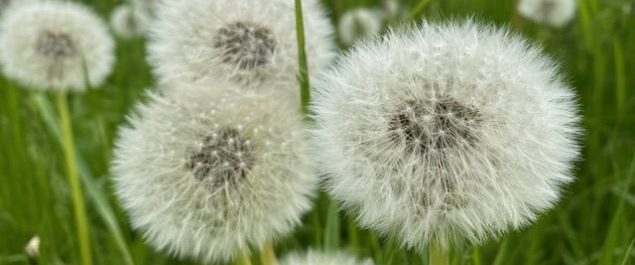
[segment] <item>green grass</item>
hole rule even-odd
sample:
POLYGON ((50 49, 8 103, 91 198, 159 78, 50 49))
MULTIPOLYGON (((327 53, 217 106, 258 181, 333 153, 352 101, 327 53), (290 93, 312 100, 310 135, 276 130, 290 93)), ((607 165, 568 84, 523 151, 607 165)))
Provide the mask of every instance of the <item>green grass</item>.
MULTIPOLYGON (((541 216, 535 224, 478 247, 467 245, 452 252, 452 264, 602 264, 635 264, 635 143, 635 75, 635 50, 635 9, 628 13, 622 8, 634 3, 624 0, 579 0, 577 16, 571 24, 562 29, 550 29, 527 22, 515 13, 515 1, 469 0, 410 0, 401 2, 408 10, 406 17, 413 19, 475 16, 483 20, 505 25, 544 45, 546 53, 562 62, 562 70, 576 88, 584 120, 583 157, 576 167, 577 181, 566 188, 561 201, 554 209, 541 216)), ((80 247, 73 201, 74 191, 68 182, 63 129, 54 94, 26 90, 15 83, 0 77, 0 264, 30 264, 23 252, 24 246, 33 235, 39 235, 42 240, 40 264, 80 264, 80 247)), ((117 127, 125 121, 125 116, 153 83, 144 55, 143 40, 118 41, 118 59, 114 73, 103 87, 83 94, 70 94, 68 99, 75 145, 76 159, 86 205, 89 238, 93 264, 197 264, 192 261, 174 260, 149 248, 138 233, 131 231, 126 217, 114 196, 108 168, 117 127)), ((427 255, 401 249, 398 243, 357 227, 352 217, 338 211, 337 205, 323 195, 316 200, 316 208, 305 217, 304 224, 291 236, 276 245, 277 254, 310 246, 322 249, 346 249, 363 256, 373 257, 377 264, 426 264, 427 255)), ((377 6, 381 0, 325 0, 334 24, 345 11, 360 6, 377 6)), ((105 18, 118 2, 111 0, 84 0, 105 18)), ((255 254, 254 264, 259 264, 255 254)))

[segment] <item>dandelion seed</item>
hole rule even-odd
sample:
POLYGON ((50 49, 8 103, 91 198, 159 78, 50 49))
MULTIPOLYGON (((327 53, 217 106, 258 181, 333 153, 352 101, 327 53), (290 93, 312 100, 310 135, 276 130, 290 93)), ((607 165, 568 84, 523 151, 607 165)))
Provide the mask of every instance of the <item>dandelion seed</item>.
POLYGON ((143 35, 145 26, 144 25, 145 23, 140 14, 136 13, 135 9, 129 5, 122 4, 115 9, 112 13, 110 19, 110 24, 115 34, 120 37, 125 39, 129 39, 143 35))
POLYGON ((138 114, 130 118, 130 126, 122 128, 114 155, 113 169, 117 193, 135 228, 141 230, 151 245, 180 257, 195 257, 205 262, 230 260, 235 254, 248 252, 250 247, 260 248, 267 241, 274 240, 290 232, 300 221, 301 215, 310 208, 317 184, 317 178, 310 170, 307 152, 308 145, 304 137, 301 116, 288 105, 276 103, 269 96, 252 93, 232 93, 233 85, 218 83, 218 87, 198 86, 183 86, 165 91, 165 95, 151 95, 151 103, 138 107, 138 114))
POLYGON ((558 67, 537 48, 507 31, 468 21, 442 24, 425 23, 408 31, 397 31, 380 40, 357 47, 318 83, 313 104, 317 126, 313 137, 319 148, 320 167, 325 175, 329 193, 357 215, 362 225, 384 234, 396 236, 408 247, 422 248, 432 242, 444 250, 457 241, 477 242, 529 224, 558 200, 561 186, 572 181, 571 171, 572 163, 580 153, 576 138, 580 131, 574 94, 558 72, 558 67))
MULTIPOLYGON (((213 83, 217 80, 223 80, 260 91, 262 87, 270 87, 276 90, 287 88, 283 92, 299 99, 297 88, 291 84, 297 84, 297 53, 295 27, 294 5, 292 1, 281 0, 265 1, 256 0, 222 1, 193 0, 185 1, 162 2, 158 9, 158 19, 152 31, 149 47, 150 62, 161 83, 188 82, 213 83), (279 86, 261 85, 268 83, 283 83, 279 86)), ((328 19, 316 0, 304 1, 304 14, 310 72, 316 75, 325 68, 334 56, 334 45, 331 38, 332 30, 328 19)))
POLYGON ((113 41, 109 35, 104 24, 96 14, 79 4, 70 2, 43 1, 29 5, 20 5, 13 8, 4 16, 0 24, 2 28, 0 38, 0 60, 3 66, 3 71, 7 76, 15 79, 28 87, 38 89, 58 89, 85 90, 87 83, 92 86, 99 86, 111 72, 114 59, 113 51, 114 47, 113 41))
POLYGON ((364 8, 358 8, 347 12, 341 17, 339 24, 339 33, 340 39, 344 44, 349 45, 353 43, 354 41, 362 38, 376 36, 382 31, 384 25, 381 11, 364 8))
POLYGON ((521 0, 518 4, 518 10, 521 15, 534 22, 548 24, 555 27, 562 27, 572 20, 575 15, 576 0, 521 0))
POLYGON ((283 265, 352 265, 373 265, 372 260, 368 259, 361 261, 356 257, 344 252, 323 252, 312 250, 310 250, 305 253, 292 253, 283 258, 280 264, 283 265))

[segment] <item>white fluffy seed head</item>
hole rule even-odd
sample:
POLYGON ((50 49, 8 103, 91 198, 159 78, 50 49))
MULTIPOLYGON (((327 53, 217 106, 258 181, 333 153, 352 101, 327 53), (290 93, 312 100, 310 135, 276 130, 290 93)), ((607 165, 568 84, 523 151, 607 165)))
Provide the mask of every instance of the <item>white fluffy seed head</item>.
POLYGON ((382 31, 384 25, 383 22, 383 16, 380 10, 376 10, 367 8, 358 8, 346 12, 340 19, 338 28, 340 39, 344 44, 349 45, 358 39, 376 36, 382 31))
POLYGON ((576 9, 576 0, 521 0, 518 4, 518 10, 521 15, 534 22, 547 24, 556 27, 561 27, 565 25, 574 18, 576 9))
MULTIPOLYGON (((149 46, 149 59, 156 75, 163 84, 186 81, 187 82, 211 83, 221 80, 258 90, 268 87, 278 90, 289 88, 281 91, 294 99, 298 99, 297 78, 297 47, 296 43, 294 1, 280 0, 264 1, 258 0, 223 1, 193 0, 190 1, 165 1, 160 4, 158 20, 151 31, 151 40, 149 46), (269 83, 282 83, 282 85, 270 85, 260 86, 269 83)), ((317 0, 303 1, 306 45, 310 73, 314 75, 324 69, 334 56, 334 45, 331 40, 332 29, 328 20, 317 0)))
POLYGON ((141 14, 135 9, 131 5, 125 4, 121 4, 112 11, 110 18, 110 24, 114 33, 121 38, 126 39, 130 39, 136 37, 143 36, 144 32, 145 24, 141 14))
POLYGON ((561 186, 571 181, 572 162, 579 156, 579 147, 575 138, 579 134, 578 117, 574 94, 558 72, 558 67, 536 47, 506 30, 483 25, 469 20, 464 22, 424 23, 408 30, 393 32, 381 40, 359 46, 340 60, 337 66, 322 78, 317 87, 313 105, 317 127, 314 131, 315 141, 320 150, 318 155, 329 193, 356 214, 361 224, 383 234, 395 236, 406 246, 420 249, 432 240, 445 249, 453 243, 466 240, 473 243, 529 224, 558 200, 561 186))
POLYGON ((281 260, 280 265, 374 265, 373 261, 369 259, 361 260, 354 256, 344 252, 325 252, 313 250, 310 250, 304 253, 291 253, 286 256, 281 260))
POLYGON ((180 257, 193 257, 206 262, 231 260, 236 253, 248 253, 251 247, 260 248, 265 241, 276 240, 290 232, 300 221, 301 215, 311 207, 311 200, 317 187, 317 177, 311 171, 303 125, 299 112, 285 104, 279 104, 273 97, 252 93, 232 93, 233 85, 219 83, 215 87, 203 86, 184 86, 166 90, 164 95, 151 94, 150 103, 137 107, 137 114, 130 117, 128 126, 122 128, 114 151, 113 174, 118 197, 129 214, 133 227, 140 230, 151 245, 180 257))
POLYGON ((99 86, 111 72, 114 59, 114 43, 103 22, 97 15, 83 5, 74 2, 43 1, 27 5, 17 5, 4 15, 0 24, 0 59, 5 75, 15 79, 30 88, 44 89, 84 90, 88 86, 99 86))

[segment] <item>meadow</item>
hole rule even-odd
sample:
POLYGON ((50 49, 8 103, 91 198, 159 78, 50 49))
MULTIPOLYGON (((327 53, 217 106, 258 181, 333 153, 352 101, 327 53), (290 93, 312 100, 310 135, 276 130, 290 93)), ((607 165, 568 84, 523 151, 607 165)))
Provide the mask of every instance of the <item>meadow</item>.
MULTIPOLYGON (((387 22, 395 27, 423 19, 437 20, 471 17, 498 25, 505 25, 544 47, 546 53, 561 63, 562 71, 575 89, 583 119, 582 156, 575 166, 575 182, 567 186, 558 205, 540 217, 535 224, 476 246, 466 245, 451 252, 452 264, 494 265, 511 264, 597 264, 604 265, 635 264, 635 75, 635 3, 631 0, 579 0, 574 20, 563 28, 553 28, 533 23, 521 17, 516 10, 516 0, 401 0, 400 4, 405 11, 403 18, 387 22)), ((39 264, 79 264, 79 249, 73 212, 73 195, 67 180, 63 146, 62 121, 57 106, 60 102, 53 93, 25 89, 15 82, 0 75, 0 264, 31 264, 23 249, 32 236, 38 235, 41 239, 39 264)), ((127 218, 114 194, 109 168, 118 126, 126 122, 126 117, 137 103, 145 99, 147 90, 154 89, 155 81, 145 60, 145 39, 138 38, 130 40, 117 39, 117 59, 113 73, 101 87, 82 93, 69 94, 70 118, 75 141, 76 159, 86 204, 94 264, 138 265, 143 264, 199 264, 194 261, 178 260, 156 251, 146 244, 140 234, 131 229, 127 218)), ((372 257, 377 265, 404 264, 427 264, 427 254, 400 248, 398 242, 358 227, 353 217, 343 213, 335 202, 322 193, 316 200, 314 209, 304 217, 303 224, 290 236, 275 245, 279 256, 292 250, 311 247, 319 249, 345 249, 362 257, 372 257)), ((323 0, 334 26, 346 11, 359 7, 381 7, 382 0, 323 0)), ((107 19, 110 13, 122 1, 108 0, 81 0, 107 19)), ((253 263, 261 264, 254 254, 253 263)), ((340 43, 341 52, 348 48, 340 43)))

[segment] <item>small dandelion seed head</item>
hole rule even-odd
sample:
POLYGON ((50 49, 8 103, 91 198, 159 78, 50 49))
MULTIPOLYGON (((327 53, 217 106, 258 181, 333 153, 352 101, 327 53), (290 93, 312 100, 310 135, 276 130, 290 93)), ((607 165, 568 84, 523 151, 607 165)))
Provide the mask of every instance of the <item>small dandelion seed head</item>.
POLYGON ((575 96, 558 71, 557 65, 523 39, 507 31, 469 21, 436 24, 425 22, 420 26, 391 32, 387 37, 355 48, 318 82, 312 104, 316 126, 313 132, 321 173, 325 175, 328 192, 356 215, 361 225, 397 238, 407 247, 422 249, 432 240, 443 249, 461 241, 476 243, 531 223, 558 200, 561 186, 571 181, 572 162, 578 158, 579 148, 577 141, 580 131, 575 96), (412 56, 412 51, 418 51, 419 56, 412 56))
POLYGON ((356 40, 376 36, 381 32, 384 26, 383 18, 380 10, 377 10, 365 8, 358 8, 347 12, 340 18, 338 28, 340 39, 344 44, 349 45, 353 44, 356 40))
POLYGON ((175 89, 164 89, 162 95, 151 94, 150 103, 138 106, 137 115, 130 117, 130 125, 122 128, 116 144, 112 169, 118 196, 130 217, 133 226, 144 234, 150 245, 179 257, 193 257, 205 262, 230 261, 236 253, 248 253, 251 247, 259 248, 266 242, 288 234, 300 221, 302 214, 308 210, 317 187, 317 176, 311 172, 311 164, 308 158, 308 144, 304 137, 301 114, 291 106, 278 102, 270 95, 251 92, 236 92, 235 84, 219 82, 214 87, 198 85, 183 85, 175 89))
POLYGON ((84 90, 88 84, 93 87, 100 85, 111 72, 114 59, 114 42, 109 35, 103 22, 96 14, 81 4, 70 2, 46 1, 37 1, 30 4, 15 5, 7 14, 2 17, 0 24, 2 35, 0 39, 0 61, 7 76, 20 82, 28 88, 43 89, 84 90))
POLYGON ((110 25, 114 33, 119 37, 125 39, 131 39, 135 37, 143 36, 145 30, 146 24, 146 20, 140 12, 131 5, 125 4, 121 4, 114 9, 111 14, 110 19, 110 25))
POLYGON ((576 0, 521 0, 518 4, 518 10, 521 15, 534 22, 546 24, 555 27, 563 27, 574 18, 576 9, 576 0))

